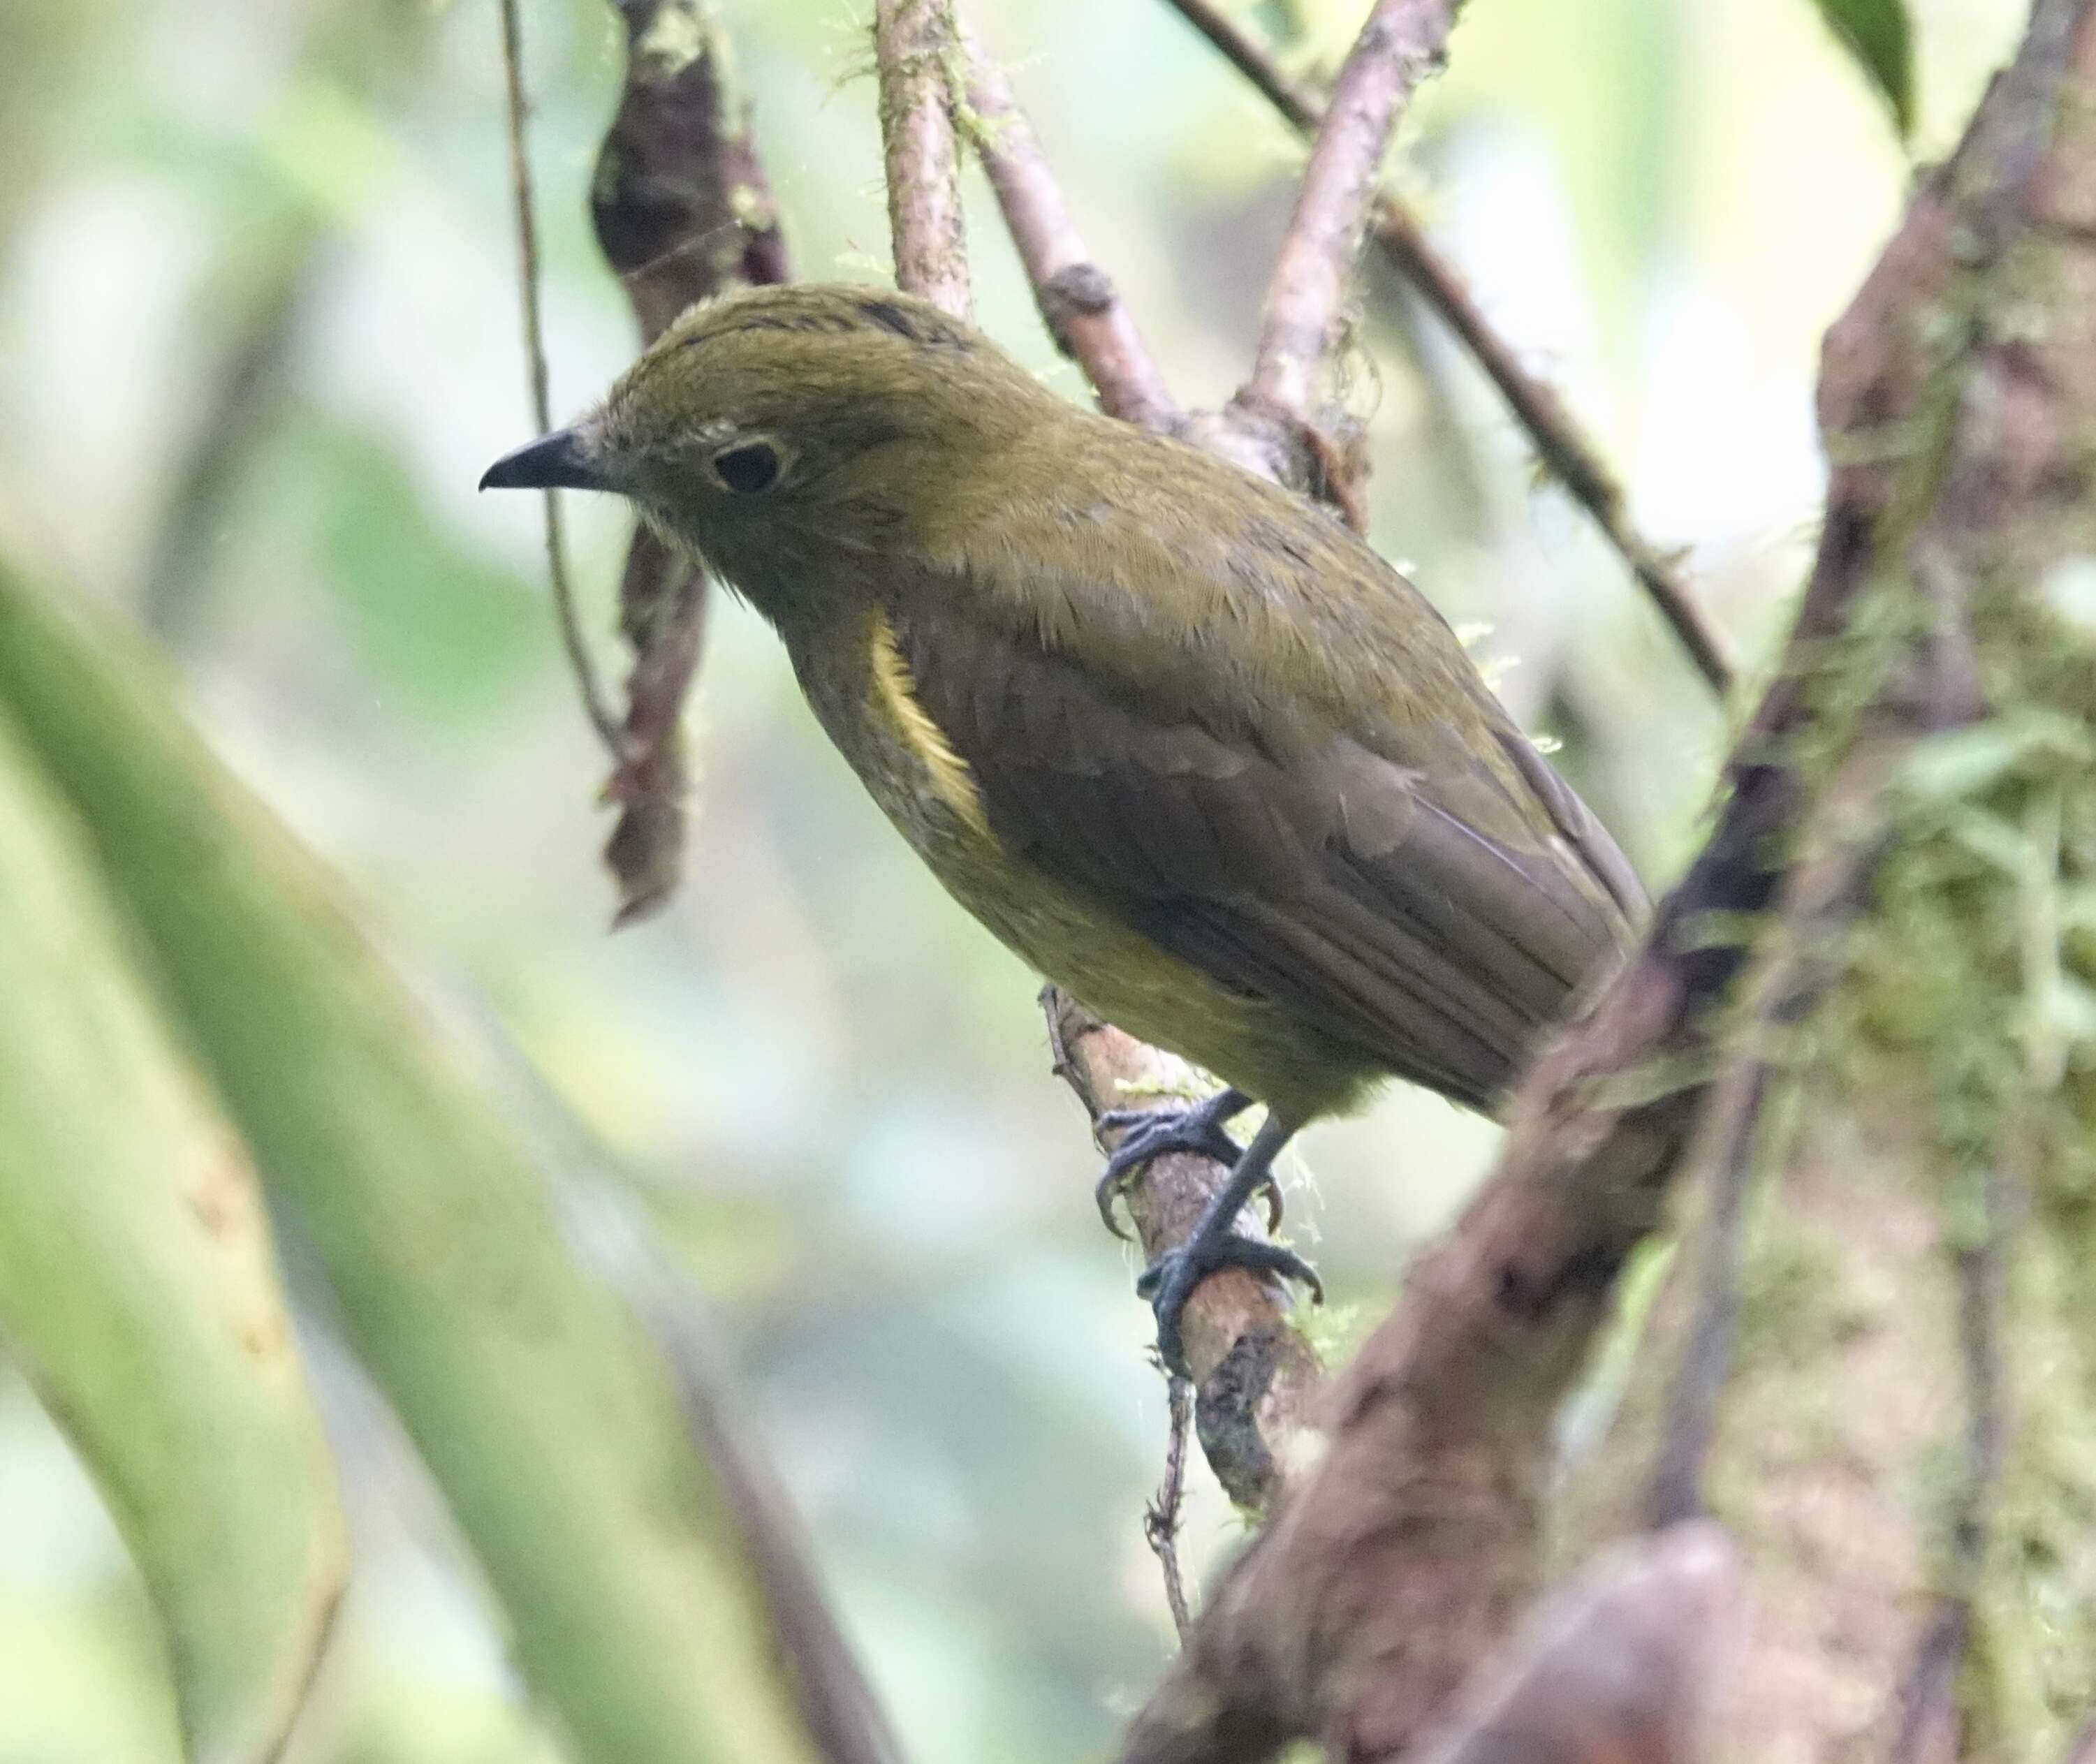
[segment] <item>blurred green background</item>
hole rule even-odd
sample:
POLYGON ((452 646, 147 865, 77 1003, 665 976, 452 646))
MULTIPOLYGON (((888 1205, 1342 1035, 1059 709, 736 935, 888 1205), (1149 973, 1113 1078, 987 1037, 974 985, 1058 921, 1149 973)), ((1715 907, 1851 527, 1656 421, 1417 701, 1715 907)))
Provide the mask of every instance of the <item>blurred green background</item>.
MULTIPOLYGON (((1164 1408, 1129 1254, 1100 1233, 1088 1195, 1096 1164, 1076 1103, 1050 1077, 1033 980, 936 891, 825 747, 767 634, 739 606, 718 607, 692 718, 697 827, 683 893, 654 921, 608 938, 599 756, 577 713, 544 599, 535 508, 472 491, 484 464, 527 434, 492 0, 7 0, 0 7, 0 552, 133 613, 179 669, 213 741, 355 888, 374 931, 528 1107, 560 1116, 574 1155, 658 1216, 709 1290, 750 1418, 808 1521, 848 1624, 918 1759, 1066 1759, 1098 1752, 1167 1653, 1170 1628, 1138 1521, 1160 1463, 1164 1408)), ((1692 575, 1743 656, 1765 653, 1808 555, 1821 481, 1810 406, 1819 336, 1876 253, 1912 172, 1880 107, 1802 0, 1477 0, 1404 133, 1400 173, 1492 316, 1610 447, 1655 537, 1692 547, 1692 575)), ((1545 486, 1490 391, 1383 275, 1368 278, 1354 404, 1371 421, 1374 536, 1477 640, 1506 696, 1662 884, 1693 839, 1726 725, 1581 515, 1545 486)), ((1299 150, 1218 57, 1154 0, 984 0, 965 9, 1011 69, 1099 258, 1118 279, 1183 399, 1217 402, 1242 373, 1299 150)), ((357 1561, 344 1622, 292 1754, 302 1764, 487 1764, 559 1755, 518 1697, 474 1573, 387 1413, 335 1343, 294 1241, 286 1246, 308 1349, 346 1473, 357 1561)), ((93 1491, 18 1378, 0 1370, 0 1764, 172 1760, 175 1733, 151 1616, 93 1491)), ((876 277, 886 257, 864 5, 858 0, 724 0, 797 275, 876 277)), ((1382 1313, 1403 1255, 1462 1198, 1495 1134, 1431 1098, 1395 1094, 1373 1113, 1308 1135, 1290 1211, 1334 1300, 1319 1326, 1341 1341, 1382 1313)), ((525 9, 557 411, 589 402, 631 352, 627 313, 588 236, 583 195, 621 71, 621 34, 601 0, 531 0, 525 9)), ((1919 160, 1944 151, 2019 21, 2019 0, 1916 0, 1919 160)), ((981 321, 1074 397, 1082 389, 1048 347, 979 181, 972 190, 981 321)), ((1343 49, 1361 0, 1273 0, 1241 10, 1313 71, 1343 49)), ((623 529, 617 510, 570 498, 592 630, 605 634, 623 529)), ((1232 1548, 1236 1522, 1204 1485, 1188 1547, 1204 1563, 1232 1548)))

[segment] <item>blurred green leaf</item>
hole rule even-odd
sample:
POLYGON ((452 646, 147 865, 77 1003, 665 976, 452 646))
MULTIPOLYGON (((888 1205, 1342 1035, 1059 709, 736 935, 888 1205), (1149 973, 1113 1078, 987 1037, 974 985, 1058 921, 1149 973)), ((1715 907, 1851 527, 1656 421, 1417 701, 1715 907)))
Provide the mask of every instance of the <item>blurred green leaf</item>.
POLYGON ((1934 802, 1948 803, 1980 796, 2034 757, 2051 763, 2081 766, 2092 759, 2090 733, 2083 725, 2056 712, 2040 708, 2013 713, 1977 724, 1931 736, 1916 745, 1904 765, 1904 777, 1908 788, 1919 796, 1934 802))
POLYGON ((133 967, 126 931, 103 891, 87 836, 0 724, 0 1328, 102 1491, 164 1622, 190 1756, 214 1764, 247 1764, 273 1756, 304 1694, 346 1570, 346 1542, 327 1449, 294 1340, 247 1147, 224 1120, 133 967))
POLYGON ((1814 0, 1822 17, 1889 106, 1897 133, 1903 141, 1910 135, 1913 124, 1913 58, 1910 26, 1904 0, 1814 0))
MULTIPOLYGON (((345 1335, 402 1416, 509 1614, 518 1666, 584 1757, 601 1764, 808 1764, 822 1752, 806 1723, 832 1706, 786 1670, 771 1592, 798 1585, 777 1560, 760 1578, 727 1470, 695 1449, 666 1366, 631 1313, 569 1253, 547 1182, 518 1134, 454 1065, 394 975, 338 902, 330 877, 220 766, 184 724, 134 638, 110 620, 72 618, 0 567, 0 696, 95 838, 104 875, 151 945, 167 992, 270 1178, 272 1199, 294 1206, 331 1286, 345 1335)), ((886 1755, 876 1717, 856 1708, 871 1757, 886 1755)), ((819 1605, 793 1611, 803 1636, 822 1632, 819 1605)))

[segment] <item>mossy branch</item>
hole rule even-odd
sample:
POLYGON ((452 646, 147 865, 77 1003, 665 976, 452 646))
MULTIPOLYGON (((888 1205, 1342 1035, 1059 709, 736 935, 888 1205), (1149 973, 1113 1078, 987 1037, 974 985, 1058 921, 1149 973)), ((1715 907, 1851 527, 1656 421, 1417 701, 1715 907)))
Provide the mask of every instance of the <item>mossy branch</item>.
MULTIPOLYGON (((1531 1072, 1517 1097, 1500 1166, 1448 1239, 1408 1271, 1403 1299, 1335 1389, 1325 1456, 1213 1596, 1180 1664, 1133 1725, 1121 1756, 1129 1764, 1263 1758, 1291 1736, 1314 1736, 1355 1764, 1404 1752, 1532 1593, 1543 1559, 1557 1408, 1587 1360, 1627 1258, 1654 1229, 1709 1097, 1710 1052, 1744 963, 1739 943, 1711 944, 1705 928, 1766 910, 1794 863, 1796 834, 1819 793, 1880 741, 1918 754, 1930 731, 1970 721, 1990 700, 1989 619, 2036 618, 2051 632, 2020 653, 2053 661, 2068 726, 2088 724, 2095 679, 2086 630, 2068 644, 2037 604, 2045 583, 2096 555, 2096 7, 2088 0, 2041 0, 2015 68, 1993 88, 1953 161, 1918 193, 1901 229, 1828 342, 1820 406, 1836 470, 1816 567, 1779 675, 1733 758, 1730 793, 1707 847, 1659 909, 1647 947, 1531 1072), (1689 1073, 1675 1086, 1625 1084, 1653 1068, 1689 1073)), ((1872 857, 1907 835, 1881 775, 1859 820, 1872 857)), ((2087 822, 2074 796, 2057 779, 2061 820, 2042 819, 2048 880, 2087 822)), ((1963 1103, 1954 1090, 1934 1125, 1945 1148, 1957 1147, 1963 1103)), ((2065 933, 2042 940, 2041 972, 2059 972, 2065 933)), ((1767 1679, 1755 1706, 1793 1710, 1767 1679)), ((2069 1061, 2035 1068, 2078 1084, 2069 1061)), ((1805 1752, 1834 1750, 1831 1724, 1805 1752)))
MULTIPOLYGON (((1823 1009, 1786 1041, 1738 1053, 1770 1059, 1781 1096, 1811 1112, 1795 1151, 1766 1161, 1738 1272, 1742 1354, 1718 1411, 1701 1484, 1754 1561, 1763 1613, 1729 1728, 1744 1756, 1858 1747, 1880 1756, 2060 1757, 2096 1696, 2096 1563, 2085 1517, 2096 1504, 2088 1413, 2096 1404, 2096 1316, 2064 1270, 2087 1256, 2096 1145, 2096 943, 2072 928, 2096 896, 2096 628, 2070 590, 2096 548, 2096 6, 2043 0, 2016 63, 1997 83, 1955 157, 1922 188, 1898 238, 1828 343, 1822 404, 1836 467, 1830 527, 1859 584, 1846 619, 1823 626, 1793 693, 1812 718, 1779 748, 1815 794, 1807 849, 1829 836, 1875 848, 1875 887, 1838 949, 1823 1009), (1822 1662, 1801 1695, 1800 1660, 1822 1662)), ((1635 1488, 1669 1447, 1657 1393, 1693 1357, 1693 1295, 1729 1279, 1699 1225, 1649 1320, 1619 1418, 1560 1519, 1574 1554, 1625 1521, 1587 1507, 1592 1491, 1635 1488)))

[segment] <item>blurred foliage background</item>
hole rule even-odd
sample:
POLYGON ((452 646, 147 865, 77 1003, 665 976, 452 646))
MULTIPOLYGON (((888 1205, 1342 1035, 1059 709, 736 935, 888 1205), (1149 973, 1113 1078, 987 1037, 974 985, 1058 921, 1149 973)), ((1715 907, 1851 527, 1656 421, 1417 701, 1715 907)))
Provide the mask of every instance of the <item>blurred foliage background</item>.
MULTIPOLYGON (((10 0, 0 11, 0 553, 130 610, 178 667, 213 742, 359 892, 369 919, 517 1100, 662 1225, 708 1289, 754 1426, 814 1530, 823 1566, 915 1757, 1062 1760, 1098 1751, 1170 1645, 1159 1583, 1139 1532, 1164 1426, 1129 1256, 1098 1229, 1082 1116, 1050 1076, 1033 980, 936 891, 826 748, 766 633, 731 603, 714 618, 690 736, 701 783, 687 886, 660 917, 608 939, 597 752, 576 711, 544 600, 535 508, 472 493, 486 461, 526 436, 495 15, 487 0, 10 0)), ((1803 0, 1478 0, 1404 134, 1401 172, 1496 320, 1613 447, 1647 529, 1693 548, 1692 574, 1743 656, 1766 650, 1808 556, 1821 480, 1810 408, 1819 336, 1878 250, 1912 168, 1945 148, 2018 23, 2018 0, 1915 0, 1916 121, 1908 147, 1803 0)), ((1726 733, 1723 720, 1578 512, 1544 485, 1491 393, 1384 276, 1368 277, 1352 403, 1371 421, 1374 536, 1477 642, 1519 715, 1565 742, 1561 760, 1658 884, 1686 854, 1726 733)), ((1184 400, 1216 402, 1241 375, 1299 148, 1207 47, 1153 0, 980 0, 967 10, 1013 73, 1098 254, 1125 291, 1184 400)), ((518 1697, 474 1572, 389 1416, 334 1340, 293 1239, 285 1246, 303 1336, 345 1470, 357 1565, 341 1631, 292 1753, 299 1764, 497 1764, 559 1755, 518 1697)), ((20 1379, 0 1371, 0 1764, 172 1760, 176 1734, 151 1618, 94 1492, 20 1379)), ((886 251, 864 9, 853 0, 724 0, 797 275, 877 277, 886 251)), ((1402 1254, 1459 1203, 1494 1134, 1434 1099, 1394 1094, 1373 1114, 1313 1132, 1290 1189, 1293 1227, 1327 1277, 1335 1340, 1380 1316, 1402 1254)), ((622 63, 618 28, 601 0, 533 0, 526 11, 557 408, 586 404, 631 354, 627 312, 589 238, 583 199, 622 63)), ((974 191, 981 321, 1075 397, 1082 389, 1051 353, 980 187, 974 191)), ((1361 0, 1268 0, 1242 9, 1312 71, 1343 49, 1361 0)), ((577 507, 578 562, 603 633, 624 530, 611 507, 577 507)), ((1190 1547, 1208 1561, 1229 1549, 1235 1522, 1211 1493, 1196 1504, 1190 1547)))

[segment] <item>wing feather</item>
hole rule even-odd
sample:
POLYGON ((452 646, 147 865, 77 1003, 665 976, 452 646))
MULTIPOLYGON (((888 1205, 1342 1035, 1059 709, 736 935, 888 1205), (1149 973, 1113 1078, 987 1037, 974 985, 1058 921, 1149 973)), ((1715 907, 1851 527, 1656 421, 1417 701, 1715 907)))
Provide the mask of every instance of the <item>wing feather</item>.
POLYGON ((1596 823, 1539 757, 1539 779, 1516 752, 1503 768, 1485 763, 1452 731, 1417 727, 1378 748, 1347 731, 1293 744, 1247 740, 1233 719, 1148 714, 1134 686, 969 613, 950 596, 893 609, 898 639, 925 707, 970 770, 992 829, 1004 845, 1060 880, 1087 890, 1146 937, 1225 984, 1273 998, 1365 1059, 1481 1107, 1506 1081, 1539 1027, 1562 1013, 1570 993, 1620 944, 1633 875, 1596 823))

